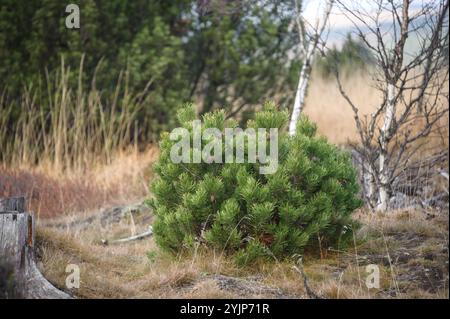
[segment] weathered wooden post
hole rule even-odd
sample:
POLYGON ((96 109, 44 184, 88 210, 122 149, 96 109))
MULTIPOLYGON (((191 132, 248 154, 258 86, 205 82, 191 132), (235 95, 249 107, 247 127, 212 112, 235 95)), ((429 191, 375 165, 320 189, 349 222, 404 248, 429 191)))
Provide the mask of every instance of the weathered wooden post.
POLYGON ((15 289, 20 290, 15 293, 24 298, 48 298, 50 299, 71 298, 68 294, 56 288, 46 280, 36 266, 34 253, 35 229, 34 217, 31 213, 25 212, 25 199, 22 197, 0 199, 0 261, 11 266, 14 274, 15 289))

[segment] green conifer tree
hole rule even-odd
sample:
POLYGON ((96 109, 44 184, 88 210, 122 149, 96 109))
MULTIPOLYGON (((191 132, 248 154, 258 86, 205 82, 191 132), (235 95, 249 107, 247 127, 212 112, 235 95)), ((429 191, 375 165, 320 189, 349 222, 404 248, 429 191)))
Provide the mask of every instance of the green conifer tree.
MULTIPOLYGON (((308 247, 314 247, 319 237, 322 243, 334 244, 349 232, 353 223, 350 214, 361 205, 358 193, 356 174, 348 154, 327 142, 326 138, 316 136, 316 126, 305 117, 299 121, 296 135, 290 138, 284 130, 288 117, 287 113, 278 111, 273 103, 267 103, 262 111, 257 113, 254 120, 247 123, 247 127, 260 128, 279 128, 279 166, 275 173, 263 175, 259 171, 260 163, 173 163, 170 156, 172 146, 177 142, 170 139, 168 133, 164 133, 160 144, 161 155, 154 168, 159 177, 152 184, 153 197, 150 201, 157 217, 154 226, 155 240, 163 249, 174 252, 189 248, 198 243, 233 254, 239 264, 246 264, 261 257, 272 258, 282 258, 301 253, 308 247)), ((201 129, 216 127, 222 130, 236 127, 236 121, 226 119, 223 111, 204 114, 201 129)), ((180 124, 190 132, 191 141, 193 134, 192 121, 196 119, 193 107, 189 105, 177 113, 180 124)), ((248 139, 245 144, 245 155, 249 150, 248 139)), ((195 151, 191 142, 190 156, 195 151)), ((203 140, 202 147, 209 142, 203 140)), ((226 145, 222 143, 223 150, 226 145)))

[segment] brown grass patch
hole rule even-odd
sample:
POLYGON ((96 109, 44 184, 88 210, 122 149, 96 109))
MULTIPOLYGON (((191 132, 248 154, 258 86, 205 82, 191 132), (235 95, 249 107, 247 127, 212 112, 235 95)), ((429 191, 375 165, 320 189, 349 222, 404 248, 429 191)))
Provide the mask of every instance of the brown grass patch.
MULTIPOLYGON (((317 72, 313 72, 305 103, 304 113, 313 121, 318 124, 318 132, 328 138, 330 142, 337 144, 343 144, 359 142, 359 137, 355 123, 353 113, 349 104, 342 96, 339 91, 336 81, 333 77, 328 79, 320 76, 317 72)), ((359 71, 342 79, 344 89, 348 95, 359 109, 359 116, 362 118, 369 115, 380 105, 382 98, 381 92, 373 87, 374 83, 371 79, 369 74, 359 71)), ((447 116, 437 123, 437 128, 435 132, 426 138, 426 144, 422 139, 417 143, 423 143, 421 150, 422 156, 425 150, 430 150, 448 148, 449 123, 448 125, 449 115, 447 112, 447 116)), ((408 124, 404 129, 411 129, 412 132, 423 125, 423 118, 419 117, 408 124)), ((446 102, 448 108, 448 101, 442 101, 444 107, 446 102)), ((397 109, 401 111, 401 105, 397 109)))
MULTIPOLYGON (((126 244, 105 246, 101 244, 101 238, 117 238, 144 230, 147 225, 149 211, 132 219, 124 217, 120 222, 104 225, 93 223, 91 227, 76 231, 40 226, 39 231, 39 254, 45 276, 59 287, 64 287, 66 264, 73 263, 79 265, 81 272, 81 287, 70 292, 79 298, 307 298, 302 278, 293 268, 294 260, 263 262, 244 268, 237 267, 231 258, 217 251, 200 248, 196 251, 173 256, 160 251, 151 238, 126 244)), ((400 211, 383 214, 373 214, 362 211, 355 217, 364 225, 355 237, 356 245, 345 250, 330 249, 325 258, 320 259, 317 254, 304 255, 304 269, 311 287, 318 295, 327 298, 448 298, 448 214, 442 213, 431 219, 424 213, 412 211, 400 211), (369 263, 377 265, 380 270, 380 289, 370 289, 366 287, 366 267, 369 263)))
POLYGON ((146 152, 138 153, 133 151, 120 153, 113 160, 111 164, 106 166, 94 163, 89 170, 63 172, 54 170, 52 166, 43 164, 37 167, 24 167, 10 168, 0 167, 0 197, 25 196, 29 205, 28 209, 35 212, 38 218, 46 218, 73 212, 82 212, 88 210, 96 210, 101 208, 135 201, 144 198, 148 193, 148 181, 152 177, 151 166, 157 156, 158 152, 156 148, 151 147, 146 152))

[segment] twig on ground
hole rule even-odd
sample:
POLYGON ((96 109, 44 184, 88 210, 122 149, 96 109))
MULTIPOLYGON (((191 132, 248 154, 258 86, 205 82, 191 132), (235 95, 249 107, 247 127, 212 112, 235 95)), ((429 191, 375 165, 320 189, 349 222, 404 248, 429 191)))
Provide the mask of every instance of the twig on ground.
POLYGON ((143 233, 128 237, 114 240, 108 241, 110 240, 104 239, 101 240, 102 244, 106 245, 113 244, 117 244, 129 242, 142 239, 151 236, 153 233, 152 226, 149 226, 149 229, 143 233))
POLYGON ((303 279, 303 281, 305 288, 307 294, 310 299, 324 299, 324 298, 316 294, 309 286, 307 277, 305 274, 303 269, 302 258, 299 258, 297 262, 298 267, 297 265, 296 267, 294 264, 293 269, 297 271, 303 279))

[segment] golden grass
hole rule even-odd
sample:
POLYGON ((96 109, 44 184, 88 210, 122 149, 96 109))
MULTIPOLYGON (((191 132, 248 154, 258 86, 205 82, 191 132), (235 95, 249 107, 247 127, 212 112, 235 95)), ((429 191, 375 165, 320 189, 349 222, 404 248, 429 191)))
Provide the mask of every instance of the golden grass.
POLYGON ((0 91, 0 165, 10 168, 28 168, 37 165, 50 166, 52 171, 64 172, 72 170, 80 171, 91 166, 96 161, 103 163, 110 163, 116 152, 121 151, 137 141, 138 128, 136 123, 138 111, 142 108, 142 92, 138 94, 131 93, 128 87, 128 72, 121 72, 115 84, 113 95, 104 97, 104 92, 96 87, 96 73, 93 74, 91 87, 86 90, 83 86, 83 79, 86 75, 83 70, 84 55, 80 62, 77 81, 73 83, 74 72, 61 60, 61 66, 54 76, 47 78, 44 89, 39 85, 29 85, 23 89, 19 100, 11 99, 6 88, 0 91))
MULTIPOLYGON (((335 78, 325 79, 318 74, 313 72, 305 103, 304 113, 313 121, 318 124, 318 132, 328 138, 332 142, 338 144, 345 144, 349 142, 358 142, 358 136, 351 108, 340 93, 335 78)), ((380 93, 371 86, 368 75, 360 72, 358 72, 349 77, 345 78, 343 85, 345 89, 349 91, 349 95, 361 109, 360 114, 370 114, 379 104, 381 97, 380 93)))
POLYGON ((100 162, 93 162, 91 167, 80 170, 61 171, 54 169, 52 165, 44 163, 34 167, 22 168, 0 168, 0 197, 26 196, 28 209, 36 213, 39 218, 55 217, 61 214, 80 213, 91 210, 138 201, 146 197, 149 192, 148 185, 152 175, 151 167, 158 155, 158 148, 150 146, 146 151, 138 152, 133 149, 116 153, 109 165, 104 165, 100 162))
MULTIPOLYGON (((192 253, 173 256, 160 251, 152 238, 126 244, 105 246, 101 244, 101 238, 115 238, 145 229, 146 225, 141 222, 145 216, 137 214, 133 220, 126 218, 115 224, 101 225, 95 224, 81 231, 51 229, 43 225, 39 227, 39 255, 42 263, 41 267, 46 277, 58 286, 64 288, 66 264, 73 263, 79 265, 81 272, 81 287, 71 291, 75 296, 81 298, 307 298, 302 278, 293 268, 293 261, 274 262, 260 262, 251 267, 239 268, 233 263, 232 259, 218 252, 201 248, 192 253)), ((421 212, 401 211, 376 215, 361 211, 356 217, 363 225, 355 239, 356 246, 345 250, 331 249, 325 259, 315 255, 304 255, 304 269, 312 289, 323 298, 448 298, 448 214, 437 215, 431 219, 421 212), (380 289, 368 289, 365 284, 367 263, 380 266, 380 289)))
POLYGON ((141 200, 149 193, 148 184, 151 174, 151 165, 158 155, 158 149, 152 145, 138 145, 139 133, 137 122, 137 114, 142 109, 145 92, 131 93, 128 87, 128 71, 121 72, 115 84, 114 93, 107 97, 96 83, 96 71, 92 76, 91 86, 87 89, 83 85, 83 77, 87 76, 83 70, 83 56, 79 66, 78 78, 74 78, 74 73, 61 59, 61 66, 42 86, 30 85, 24 88, 20 99, 9 98, 7 89, 0 91, 0 197, 25 196, 29 205, 29 209, 34 211, 38 217, 50 217, 64 213, 79 212, 141 200))
MULTIPOLYGON (((348 103, 342 96, 339 91, 336 81, 333 77, 328 79, 320 76, 317 72, 313 72, 305 103, 304 113, 318 125, 318 132, 328 138, 330 142, 342 145, 349 143, 359 143, 360 142, 354 119, 353 111, 348 103)), ((342 79, 343 88, 354 103, 359 109, 359 116, 362 118, 369 115, 380 105, 382 98, 381 92, 374 87, 374 83, 369 74, 362 71, 358 71, 342 79)), ((435 148, 448 148, 449 120, 449 113, 437 124, 438 129, 425 140, 424 148, 428 149, 435 148)), ((404 129, 411 129, 413 132, 423 125, 421 117, 409 123, 404 129)), ((448 101, 442 101, 444 106, 448 107, 448 101)), ((397 110, 401 112, 401 105, 397 110)))

